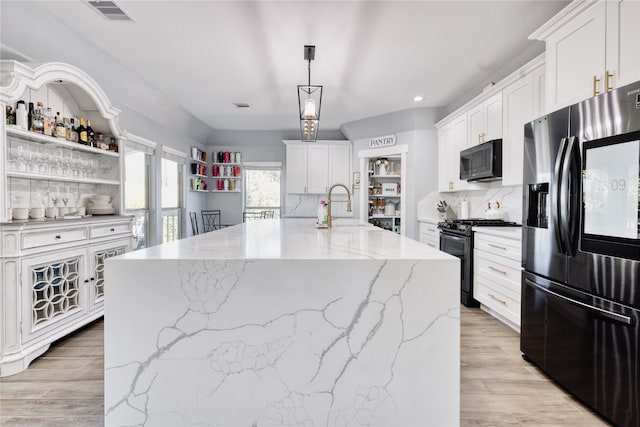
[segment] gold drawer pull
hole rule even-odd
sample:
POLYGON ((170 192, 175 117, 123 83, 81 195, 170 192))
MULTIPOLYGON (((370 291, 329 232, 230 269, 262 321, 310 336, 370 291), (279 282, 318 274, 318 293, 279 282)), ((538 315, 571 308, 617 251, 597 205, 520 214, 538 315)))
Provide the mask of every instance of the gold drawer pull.
POLYGON ((495 300, 504 305, 507 305, 507 302, 503 300, 499 299, 499 298, 492 294, 488 294, 491 298, 495 300))
POLYGON ((595 96, 599 94, 601 92, 597 91, 597 83, 600 82, 600 79, 596 78, 598 77, 594 75, 593 80, 593 96, 595 96))
POLYGON ((507 250, 507 248, 503 246, 498 245, 490 243, 488 243, 488 245, 494 248, 500 249, 503 250, 507 250))
POLYGON ((509 274, 507 272, 496 268, 492 266, 488 266, 488 268, 496 272, 501 274, 505 275, 509 274))
POLYGON ((428 230, 427 228, 427 231, 434 232, 437 230, 429 228, 428 230))

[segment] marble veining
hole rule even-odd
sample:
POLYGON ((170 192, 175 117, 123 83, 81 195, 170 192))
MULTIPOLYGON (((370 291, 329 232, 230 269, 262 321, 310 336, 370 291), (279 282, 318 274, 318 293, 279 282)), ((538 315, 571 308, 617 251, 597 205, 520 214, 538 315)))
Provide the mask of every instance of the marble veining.
MULTIPOLYGON (((449 284, 458 278, 458 260, 451 257, 438 260, 425 256, 409 259, 390 259, 370 253, 363 259, 280 260, 247 258, 227 260, 205 259, 181 259, 177 260, 113 258, 108 264, 112 287, 107 295, 105 315, 105 412, 107 425, 328 426, 356 425, 361 426, 448 425, 459 420, 459 319, 458 288, 449 284), (127 292, 127 286, 136 286, 136 292, 127 292), (140 307, 140 316, 133 315, 135 308, 140 307)), ((398 239, 396 245, 406 239, 385 231, 398 239)))

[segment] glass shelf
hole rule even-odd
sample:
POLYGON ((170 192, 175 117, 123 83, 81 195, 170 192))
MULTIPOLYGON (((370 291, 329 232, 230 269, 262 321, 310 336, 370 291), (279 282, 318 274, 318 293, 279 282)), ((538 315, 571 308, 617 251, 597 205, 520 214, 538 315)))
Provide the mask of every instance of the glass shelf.
POLYGON ((74 142, 68 141, 64 139, 54 137, 40 134, 24 130, 14 125, 8 125, 6 129, 8 136, 13 136, 25 140, 43 144, 50 144, 72 150, 114 157, 119 157, 120 153, 87 146, 74 142))
POLYGON ((87 178, 55 175, 51 175, 36 173, 12 171, 7 171, 7 176, 15 178, 36 179, 44 181, 51 181, 68 182, 77 183, 94 184, 115 185, 119 186, 121 181, 96 178, 87 178))

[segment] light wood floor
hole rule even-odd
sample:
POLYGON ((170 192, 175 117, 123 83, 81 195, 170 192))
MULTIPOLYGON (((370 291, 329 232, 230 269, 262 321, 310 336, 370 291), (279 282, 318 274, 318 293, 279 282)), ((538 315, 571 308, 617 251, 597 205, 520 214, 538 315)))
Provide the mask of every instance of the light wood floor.
MULTIPOLYGON (((461 426, 607 426, 604 422, 545 377, 534 367, 521 358, 517 333, 480 310, 461 307, 461 426)), ((19 426, 38 427, 43 426, 88 427, 104 425, 103 414, 103 321, 99 320, 57 343, 24 372, 10 377, 0 379, 0 427, 19 426)))

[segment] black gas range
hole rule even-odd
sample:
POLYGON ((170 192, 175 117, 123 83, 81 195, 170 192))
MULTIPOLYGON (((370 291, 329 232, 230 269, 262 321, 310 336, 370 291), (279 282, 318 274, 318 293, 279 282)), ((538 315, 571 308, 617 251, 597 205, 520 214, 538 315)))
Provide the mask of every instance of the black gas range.
POLYGON ((485 226, 501 227, 502 226, 519 226, 515 223, 502 220, 476 218, 478 219, 458 219, 441 221, 437 224, 440 231, 440 250, 460 258, 461 262, 461 300, 462 304, 468 307, 476 307, 480 305, 473 297, 473 231, 472 227, 485 226))

